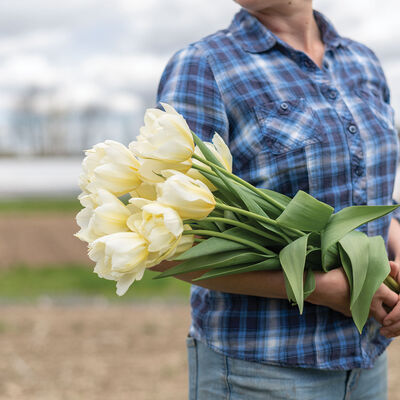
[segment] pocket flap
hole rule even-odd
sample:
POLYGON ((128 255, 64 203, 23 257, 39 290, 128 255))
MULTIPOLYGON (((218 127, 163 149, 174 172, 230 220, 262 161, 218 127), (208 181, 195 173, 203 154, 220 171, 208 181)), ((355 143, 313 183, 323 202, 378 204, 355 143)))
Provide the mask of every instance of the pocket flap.
POLYGON ((304 99, 294 99, 290 100, 282 100, 255 106, 254 108, 259 125, 258 140, 261 147, 260 150, 265 150, 277 154, 288 152, 322 140, 321 125, 317 114, 306 103, 304 99))

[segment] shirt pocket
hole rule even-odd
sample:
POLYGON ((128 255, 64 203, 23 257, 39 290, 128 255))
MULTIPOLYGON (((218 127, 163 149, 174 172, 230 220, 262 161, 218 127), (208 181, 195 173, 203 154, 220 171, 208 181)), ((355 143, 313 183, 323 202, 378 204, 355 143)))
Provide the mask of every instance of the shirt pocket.
POLYGON ((306 102, 305 99, 296 99, 292 100, 278 101, 260 105, 254 107, 258 124, 258 129, 256 137, 256 145, 257 151, 265 151, 277 155, 286 154, 297 150, 309 145, 322 141, 322 136, 321 125, 318 116, 306 102))
POLYGON ((376 89, 372 88, 364 89, 357 88, 355 91, 356 95, 363 101, 364 105, 368 107, 376 119, 382 127, 391 130, 395 130, 394 117, 394 110, 391 105, 383 101, 382 97, 376 89))
POLYGON ((282 99, 272 102, 253 104, 250 111, 252 118, 247 129, 241 130, 233 146, 234 166, 234 172, 238 174, 244 179, 257 186, 264 187, 292 196, 299 190, 308 191, 317 175, 321 173, 314 165, 319 165, 318 158, 321 154, 323 144, 326 140, 322 130, 320 119, 309 103, 304 98, 288 99, 282 99))

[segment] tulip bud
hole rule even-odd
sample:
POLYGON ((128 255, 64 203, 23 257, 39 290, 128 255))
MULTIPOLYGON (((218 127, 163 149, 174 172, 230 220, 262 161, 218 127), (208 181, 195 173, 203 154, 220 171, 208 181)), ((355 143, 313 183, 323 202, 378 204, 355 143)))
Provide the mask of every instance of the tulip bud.
MULTIPOLYGON (((167 259, 168 260, 172 260, 192 247, 194 242, 194 235, 182 235, 177 244, 173 252, 170 253, 167 259)), ((183 225, 184 230, 190 230, 192 229, 190 225, 185 224, 184 227, 183 225)))
POLYGON ((142 182, 136 189, 130 192, 130 196, 133 198, 143 198, 149 200, 156 200, 157 196, 156 189, 156 185, 148 182, 142 182))
POLYGON ((188 160, 194 152, 194 143, 191 131, 184 118, 172 107, 162 102, 165 112, 158 109, 147 109, 144 119, 145 124, 140 130, 140 135, 129 146, 130 150, 138 157, 144 159, 150 159, 162 161, 169 163, 179 163, 188 160))
POLYGON ((165 181, 161 175, 162 171, 167 170, 176 170, 183 173, 187 172, 191 168, 192 164, 192 160, 190 157, 189 159, 179 163, 177 162, 173 162, 171 163, 159 160, 147 159, 140 159, 140 163, 139 174, 141 179, 146 182, 151 183, 157 183, 165 181))
POLYGON ((86 156, 82 163, 83 171, 79 179, 79 184, 82 190, 86 193, 90 192, 94 193, 101 188, 105 189, 118 196, 125 194, 134 189, 141 183, 138 172, 140 166, 139 162, 129 150, 123 144, 110 140, 106 140, 105 142, 97 144, 91 149, 86 151, 86 156))
MULTIPOLYGON (((203 142, 213 154, 227 171, 232 172, 232 156, 228 147, 223 140, 219 134, 215 133, 212 140, 212 143, 208 142, 203 142)), ((206 184, 211 191, 215 191, 217 189, 201 172, 194 168, 191 168, 186 174, 194 179, 200 180, 205 184, 206 184)), ((193 164, 198 165, 202 167, 211 171, 211 168, 207 165, 200 162, 199 160, 193 159, 193 164)), ((203 158, 205 158, 203 154, 200 149, 196 145, 195 149, 194 154, 203 158)))
POLYGON ((133 282, 142 278, 146 267, 146 262, 148 254, 147 247, 147 242, 137 232, 122 232, 111 234, 100 238, 89 244, 89 258, 96 263, 94 271, 99 277, 117 281, 117 293, 120 297, 125 293, 133 282))
POLYGON ((82 197, 81 201, 93 205, 97 204, 96 208, 88 207, 83 209, 77 214, 76 219, 78 226, 82 229, 74 235, 85 242, 91 242, 100 237, 113 233, 127 231, 129 230, 126 223, 128 218, 131 214, 127 206, 124 205, 119 199, 109 192, 101 188, 96 195, 87 195, 82 197), (91 203, 88 202, 88 198, 92 198, 91 203))
MULTIPOLYGON (((212 143, 208 142, 203 142, 213 154, 227 171, 232 172, 232 155, 228 147, 224 141, 218 133, 215 133, 212 139, 212 143)), ((196 145, 195 154, 205 158, 200 149, 196 145)), ((201 165, 205 168, 212 169, 196 159, 192 162, 201 165)))
POLYGON ((165 182, 157 184, 157 191, 158 197, 157 201, 176 210, 182 219, 202 219, 212 212, 216 204, 214 196, 206 185, 202 182, 191 178, 181 173, 174 171, 164 171, 163 174, 167 178, 165 182))
POLYGON ((128 219, 127 223, 131 230, 136 231, 142 235, 149 243, 148 248, 149 253, 157 253, 156 258, 160 257, 170 249, 175 246, 183 231, 183 223, 178 213, 173 209, 155 202, 144 202, 143 199, 131 199, 130 203, 137 206, 141 209, 139 212, 135 213, 128 219))

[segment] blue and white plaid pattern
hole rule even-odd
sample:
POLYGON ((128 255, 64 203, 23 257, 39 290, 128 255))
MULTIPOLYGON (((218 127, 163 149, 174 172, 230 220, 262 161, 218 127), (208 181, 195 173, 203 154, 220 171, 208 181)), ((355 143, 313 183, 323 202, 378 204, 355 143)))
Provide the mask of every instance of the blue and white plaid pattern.
MULTIPOLYGON (((393 112, 389 102, 389 92, 382 69, 374 53, 364 45, 338 35, 332 25, 318 11, 314 14, 326 47, 322 70, 303 53, 294 49, 274 35, 244 9, 235 16, 230 27, 207 37, 177 52, 166 67, 159 86, 158 100, 172 105, 186 118, 191 129, 208 142, 216 130, 229 145, 234 158, 234 173, 255 185, 267 188, 292 196, 300 189, 333 206, 336 211, 351 205, 376 205, 391 204, 398 149, 393 112)), ((371 318, 360 337, 351 319, 327 308, 306 303, 302 315, 285 300, 227 294, 192 286, 192 325, 189 334, 227 356, 269 364, 327 369, 346 369, 370 367, 375 359, 390 342, 380 335, 378 324, 371 318)), ((391 215, 370 223, 362 229, 370 235, 382 235, 386 240, 391 215)))

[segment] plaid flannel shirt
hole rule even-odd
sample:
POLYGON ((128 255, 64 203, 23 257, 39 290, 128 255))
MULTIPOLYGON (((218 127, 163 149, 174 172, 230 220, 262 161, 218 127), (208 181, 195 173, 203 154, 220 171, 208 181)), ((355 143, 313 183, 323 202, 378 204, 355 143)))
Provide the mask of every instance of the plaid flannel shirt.
MULTIPOLYGON (((172 105, 186 118, 191 129, 204 140, 210 141, 215 130, 224 138, 233 155, 233 172, 256 186, 267 188, 292 196, 300 189, 333 206, 336 211, 352 205, 378 205, 391 204, 398 153, 398 144, 388 87, 380 64, 373 52, 364 45, 339 35, 329 21, 318 11, 313 12, 326 48, 321 69, 306 54, 293 48, 273 34, 243 8, 234 18, 229 28, 215 33, 177 52, 168 63, 160 82, 158 100, 172 105)), ((206 343, 214 350, 230 357, 275 365, 335 369, 369 368, 390 342, 379 333, 379 325, 371 318, 360 335, 351 319, 328 308, 306 303, 302 315, 286 300, 229 294, 192 286, 191 302, 192 320, 190 335, 206 343)), ((369 235, 381 235, 387 240, 390 215, 360 228, 369 235)))

